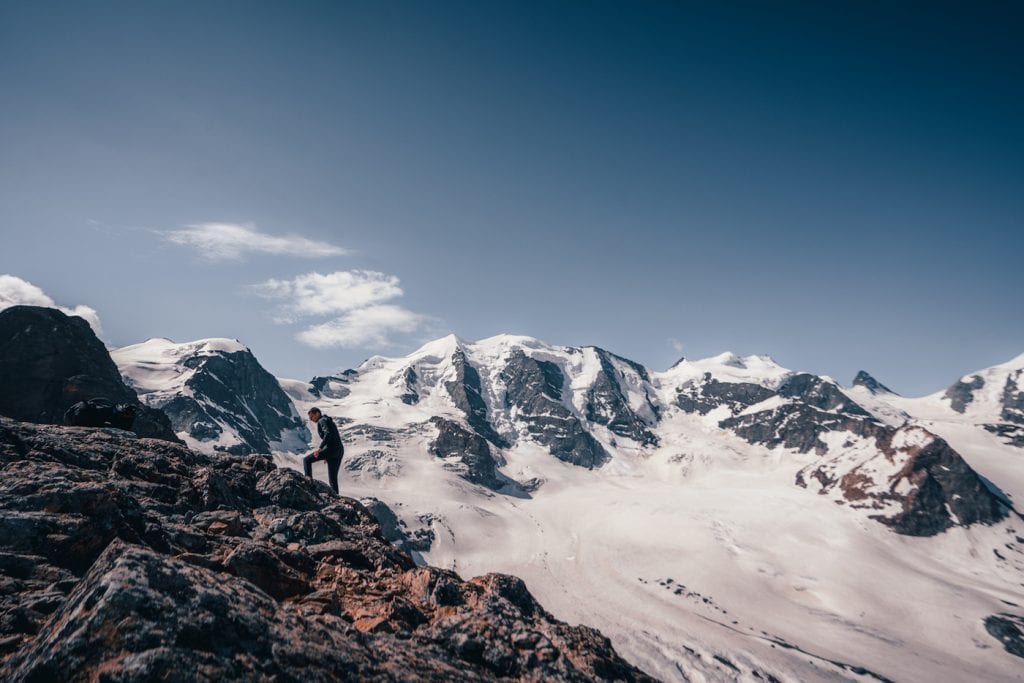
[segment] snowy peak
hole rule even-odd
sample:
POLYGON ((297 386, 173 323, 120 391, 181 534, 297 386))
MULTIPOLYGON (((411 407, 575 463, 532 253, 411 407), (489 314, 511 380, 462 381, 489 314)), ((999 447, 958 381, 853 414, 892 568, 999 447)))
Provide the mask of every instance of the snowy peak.
POLYGON ((783 379, 793 372, 782 367, 767 355, 751 355, 742 357, 730 352, 711 357, 694 360, 683 358, 666 371, 654 374, 661 385, 668 386, 678 386, 686 382, 700 379, 707 375, 721 382, 755 384, 772 389, 776 388, 783 379))
POLYGON ((853 379, 852 386, 858 386, 863 387, 872 394, 893 394, 895 393, 864 370, 860 370, 853 379))
POLYGON ((967 422, 983 426, 987 430, 1002 437, 1010 444, 1024 447, 1024 353, 1006 362, 963 376, 940 396, 940 401, 967 422))
POLYGON ((111 356, 125 379, 147 405, 165 410, 177 434, 191 447, 204 452, 223 451, 240 454, 300 449, 307 444, 308 430, 276 379, 261 366, 247 347, 237 340, 215 338, 183 343, 159 338, 113 350, 111 356))
POLYGON ((135 355, 140 358, 152 361, 170 358, 182 358, 187 356, 206 355, 217 353, 225 353, 248 352, 248 348, 238 340, 225 338, 210 338, 182 343, 177 343, 167 338, 160 337, 148 339, 141 343, 123 347, 117 350, 123 355, 135 355))

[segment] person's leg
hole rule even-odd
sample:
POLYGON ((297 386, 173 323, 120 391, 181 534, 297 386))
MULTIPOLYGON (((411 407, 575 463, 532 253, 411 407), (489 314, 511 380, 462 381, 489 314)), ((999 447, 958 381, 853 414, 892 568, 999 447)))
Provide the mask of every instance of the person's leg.
POLYGON ((338 475, 341 463, 341 460, 327 460, 328 470, 328 474, 330 486, 337 495, 339 492, 338 475))
POLYGON ((304 471, 306 476, 312 478, 312 463, 315 462, 314 456, 311 454, 304 457, 303 460, 304 471))

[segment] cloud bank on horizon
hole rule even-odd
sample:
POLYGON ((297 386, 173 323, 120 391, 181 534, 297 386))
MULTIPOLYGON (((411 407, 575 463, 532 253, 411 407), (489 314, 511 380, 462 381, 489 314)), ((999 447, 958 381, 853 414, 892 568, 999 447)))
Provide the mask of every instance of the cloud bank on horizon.
POLYGON ((19 277, 3 273, 0 277, 0 310, 17 305, 28 305, 55 308, 69 315, 81 317, 87 321, 97 336, 102 337, 103 331, 97 311, 88 305, 78 305, 71 307, 60 306, 39 287, 19 277))

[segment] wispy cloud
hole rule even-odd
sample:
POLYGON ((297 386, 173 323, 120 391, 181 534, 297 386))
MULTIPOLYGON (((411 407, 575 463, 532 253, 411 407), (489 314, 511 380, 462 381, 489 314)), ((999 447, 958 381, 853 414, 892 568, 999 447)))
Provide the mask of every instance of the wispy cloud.
POLYGON ((102 328, 97 311, 89 306, 81 305, 70 307, 58 306, 53 299, 49 296, 39 287, 16 276, 5 274, 0 276, 0 310, 17 305, 30 305, 56 308, 67 314, 81 317, 87 321, 98 336, 102 335, 102 328))
POLYGON ((310 325, 296 336, 300 342, 316 348, 347 348, 390 345, 392 335, 412 333, 428 322, 430 318, 398 305, 383 303, 404 295, 398 277, 375 271, 353 270, 323 274, 315 272, 307 273, 288 280, 273 279, 251 286, 252 291, 265 298, 279 302, 273 319, 279 323, 292 323, 301 319, 336 316, 332 319, 310 325))
POLYGON ((679 340, 675 338, 669 338, 668 341, 669 346, 679 353, 682 353, 684 349, 683 343, 679 340))
POLYGON ((211 222, 184 226, 180 229, 158 232, 166 241, 195 249, 202 260, 210 262, 239 261, 249 254, 267 254, 314 258, 345 255, 349 250, 329 243, 310 239, 297 235, 274 235, 261 232, 252 224, 241 224, 211 222))

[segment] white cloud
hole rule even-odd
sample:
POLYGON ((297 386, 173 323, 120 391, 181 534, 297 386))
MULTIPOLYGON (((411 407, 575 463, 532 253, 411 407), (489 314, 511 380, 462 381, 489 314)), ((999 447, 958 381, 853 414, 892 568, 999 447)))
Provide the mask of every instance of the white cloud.
POLYGON ((311 272, 288 279, 273 279, 251 286, 251 290, 264 298, 279 302, 274 318, 277 323, 292 323, 305 318, 334 318, 308 326, 296 337, 303 343, 316 348, 346 348, 390 345, 391 335, 412 333, 429 321, 428 317, 394 304, 384 303, 404 295, 398 277, 375 271, 353 270, 323 274, 311 272))
POLYGON ((403 295, 399 279, 395 276, 373 271, 354 270, 322 274, 315 272, 300 275, 290 280, 271 279, 251 287, 260 296, 281 302, 276 320, 280 322, 293 322, 303 316, 321 316, 342 313, 377 304, 403 295))
POLYGON ((283 255, 312 258, 346 255, 348 250, 329 243, 313 240, 297 235, 272 235, 258 231, 254 225, 211 222, 191 225, 175 230, 158 232, 163 238, 175 244, 190 247, 198 251, 202 260, 213 262, 242 260, 245 255, 252 253, 283 255))
POLYGON ((385 346, 390 344, 390 335, 397 333, 410 333, 416 330, 426 321, 427 317, 396 305, 385 304, 368 306, 353 310, 336 319, 309 327, 298 334, 298 339, 308 345, 317 348, 340 348, 363 347, 372 345, 385 346))
POLYGON ((669 338, 668 341, 669 345, 677 352, 682 354, 684 347, 683 343, 679 340, 675 338, 669 338))
POLYGON ((70 308, 56 305, 55 301, 37 286, 13 275, 3 274, 0 278, 0 310, 17 305, 30 305, 56 308, 69 315, 78 316, 86 320, 98 336, 102 334, 102 329, 97 311, 89 306, 81 305, 70 308))

